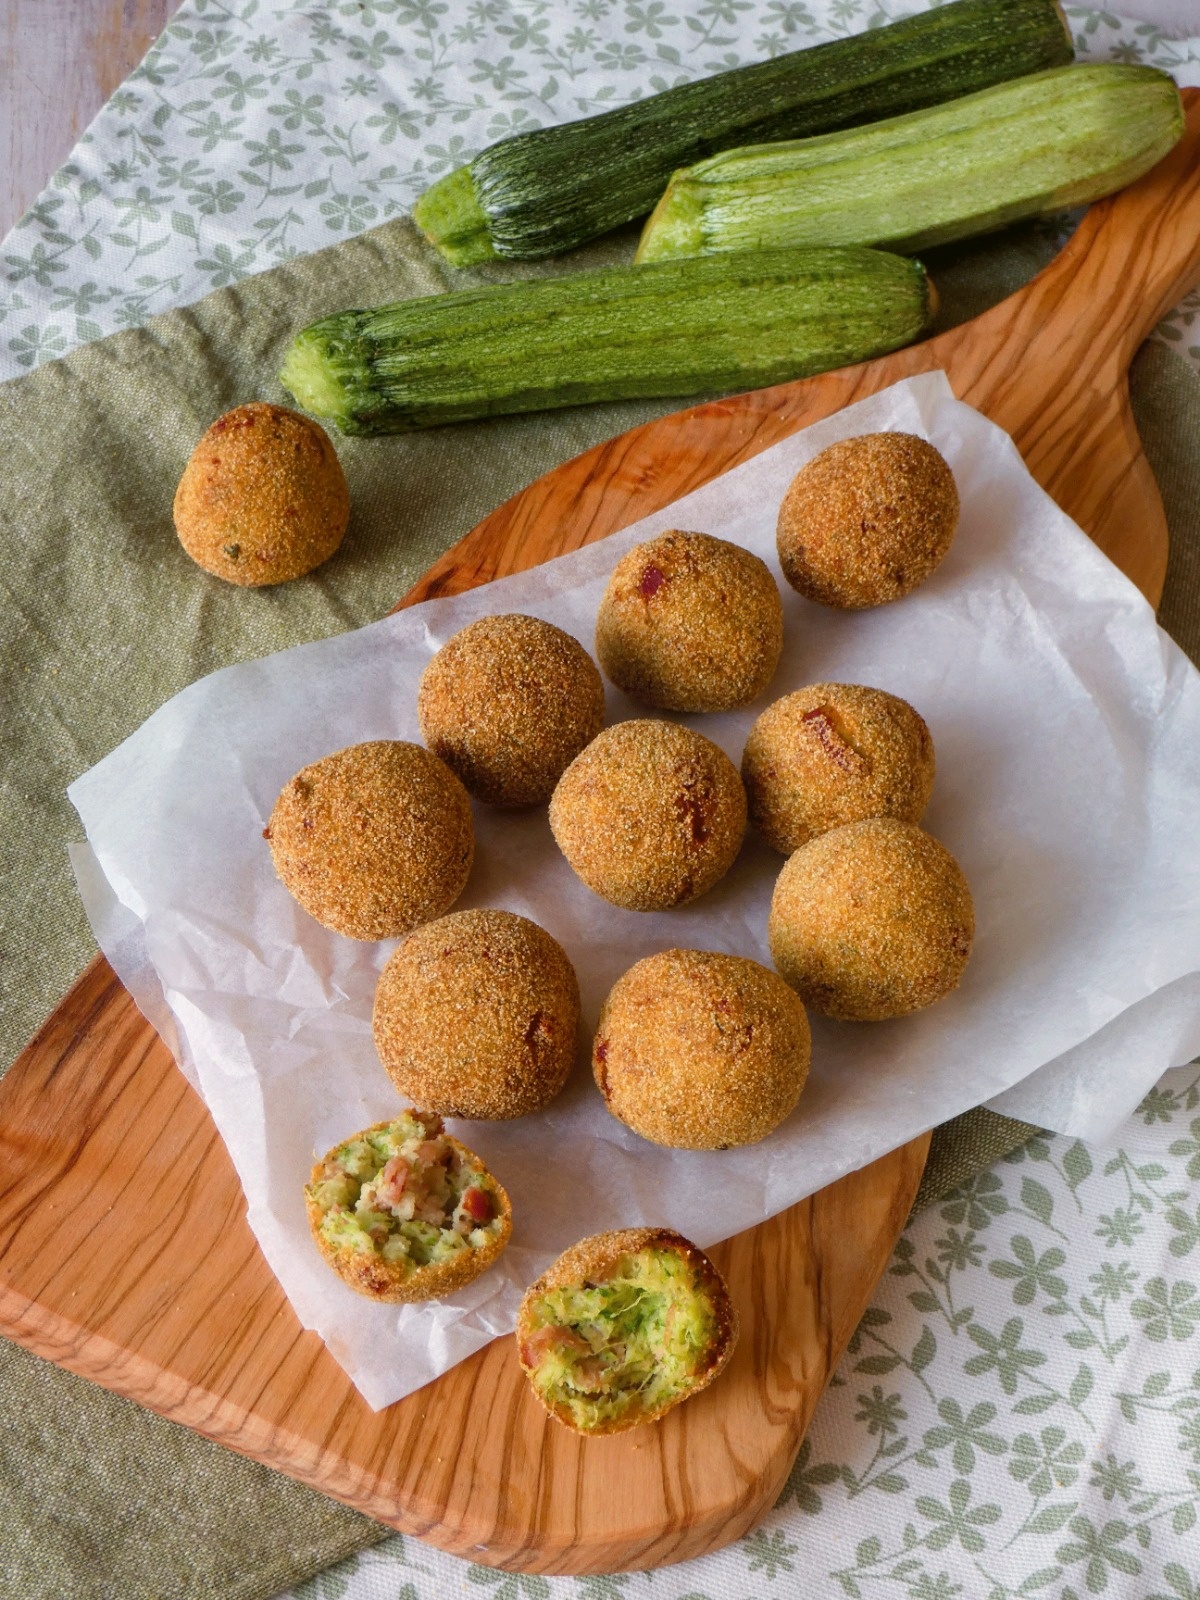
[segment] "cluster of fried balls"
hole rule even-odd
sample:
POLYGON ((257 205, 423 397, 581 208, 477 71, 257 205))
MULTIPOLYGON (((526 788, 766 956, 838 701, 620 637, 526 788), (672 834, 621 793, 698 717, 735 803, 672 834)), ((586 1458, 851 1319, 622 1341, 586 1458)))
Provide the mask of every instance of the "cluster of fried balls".
MULTIPOLYGON (((304 909, 327 927, 358 940, 401 939, 378 980, 372 1024, 379 1058, 401 1093, 433 1116, 506 1120, 542 1110, 563 1088, 575 1061, 581 1002, 576 974, 560 943, 531 920, 496 908, 451 912, 470 874, 475 846, 470 798, 502 809, 548 805, 552 834, 571 868, 593 893, 628 911, 663 911, 703 896, 734 866, 748 825, 786 859, 771 900, 767 935, 776 972, 740 955, 670 948, 635 963, 608 993, 592 1046, 592 1074, 610 1112, 647 1141, 684 1150, 723 1149, 764 1139, 794 1110, 810 1069, 808 1007, 836 1020, 873 1021, 904 1017, 956 988, 971 950, 975 924, 970 891, 952 855, 919 826, 934 784, 934 747, 923 717, 904 700, 877 687, 825 682, 804 687, 771 702, 752 725, 739 771, 720 747, 692 728, 657 715, 605 725, 605 688, 594 660, 569 633, 529 615, 497 615, 463 627, 432 657, 418 687, 421 744, 381 739, 340 750, 302 769, 283 787, 265 829, 278 877, 304 909)), ((656 713, 711 713, 746 707, 766 691, 783 651, 783 604, 769 567, 742 547, 704 533, 670 530, 629 551, 614 568, 596 618, 595 655, 612 685, 656 713)), ((831 445, 796 474, 778 513, 778 554, 785 578, 807 600, 851 611, 908 595, 946 556, 958 524, 958 493, 948 465, 927 441, 901 433, 879 433, 831 445)), ((237 583, 271 583, 309 569, 336 548, 346 524, 344 481, 320 428, 276 406, 246 406, 215 425, 201 442, 175 499, 180 539, 200 563, 237 583), (231 511, 222 470, 252 435, 269 440, 279 461, 259 474, 252 507, 231 511), (270 503, 276 520, 268 533, 255 508, 270 503)))

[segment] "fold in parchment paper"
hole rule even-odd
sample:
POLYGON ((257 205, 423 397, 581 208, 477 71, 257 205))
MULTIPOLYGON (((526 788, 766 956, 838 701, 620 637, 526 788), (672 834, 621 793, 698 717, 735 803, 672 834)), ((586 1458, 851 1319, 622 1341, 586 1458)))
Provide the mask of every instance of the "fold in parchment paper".
MULTIPOLYGON (((1188 1055, 1200 1020, 1200 854, 1191 847, 1200 792, 1200 677, 1156 625, 1150 606, 1028 476, 1011 441, 930 374, 900 384, 798 434, 623 533, 530 572, 456 598, 431 602, 350 634, 221 671, 183 691, 70 790, 90 843, 75 853, 81 888, 100 943, 205 1097, 245 1188, 250 1223, 303 1324, 318 1331, 372 1407, 384 1407, 511 1327, 521 1288, 570 1242, 606 1227, 667 1224, 705 1245, 742 1230, 941 1121, 1021 1085, 1019 1115, 1084 1134, 1101 1132, 1127 1113, 1162 1070, 1188 1055), (951 462, 963 502, 959 533, 942 567, 908 599, 871 611, 840 613, 804 602, 783 584, 786 642, 781 668, 764 699, 743 713, 689 718, 738 762, 749 724, 769 699, 816 680, 869 683, 908 698, 925 717, 935 740, 939 775, 924 825, 957 855, 975 894, 978 940, 960 989, 927 1011, 891 1023, 837 1024, 814 1017, 813 1073, 794 1115, 762 1144, 722 1153, 669 1152, 642 1141, 608 1115, 586 1067, 586 1044, 608 986, 637 958, 670 946, 734 951, 770 964, 765 915, 782 859, 751 837, 729 877, 694 904, 662 914, 627 913, 596 898, 577 881, 554 845, 544 809, 511 815, 476 807, 477 859, 460 906, 502 906, 536 919, 564 944, 580 975, 585 1019, 578 1070, 546 1112, 511 1123, 451 1124, 510 1190, 516 1219, 513 1242, 499 1266, 449 1302, 389 1308, 355 1296, 324 1265, 308 1235, 301 1193, 315 1153, 401 1107, 371 1044, 373 984, 394 944, 360 944, 319 927, 278 884, 261 833, 279 789, 303 765, 356 740, 417 737, 416 683, 433 651, 479 615, 518 610, 555 621, 591 648, 595 611, 611 568, 629 546, 669 526, 704 530, 750 547, 775 570, 776 509, 794 472, 831 441, 886 428, 927 436, 951 462)), ((645 714, 610 692, 609 720, 645 714)))

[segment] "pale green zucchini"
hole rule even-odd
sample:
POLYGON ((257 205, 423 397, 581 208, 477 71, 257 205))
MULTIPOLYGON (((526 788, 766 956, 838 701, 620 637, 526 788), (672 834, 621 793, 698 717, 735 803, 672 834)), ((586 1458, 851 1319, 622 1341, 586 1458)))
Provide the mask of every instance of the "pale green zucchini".
POLYGON ((1097 199, 1124 186, 1154 165, 1183 134, 1183 111, 1178 90, 1169 75, 1149 67, 1103 64, 1066 67, 997 86, 947 104, 860 128, 805 140, 731 150, 675 174, 644 230, 636 259, 647 262, 725 251, 812 245, 879 245, 902 251, 919 250, 1097 199))
POLYGON ((459 266, 497 257, 535 258, 562 252, 650 211, 674 169, 733 146, 795 138, 875 121, 960 96, 1000 81, 1072 61, 1070 34, 1056 0, 955 0, 949 4, 863 33, 724 72, 576 122, 514 135, 491 146, 424 192, 414 207, 414 220, 450 262, 459 266))
POLYGON ((372 311, 349 311, 328 317, 303 330, 290 347, 279 377, 301 406, 352 434, 395 432, 489 416, 605 400, 686 395, 759 387, 868 358, 911 342, 923 332, 932 312, 931 288, 920 263, 881 251, 820 249, 729 255, 564 276, 407 300, 372 311))

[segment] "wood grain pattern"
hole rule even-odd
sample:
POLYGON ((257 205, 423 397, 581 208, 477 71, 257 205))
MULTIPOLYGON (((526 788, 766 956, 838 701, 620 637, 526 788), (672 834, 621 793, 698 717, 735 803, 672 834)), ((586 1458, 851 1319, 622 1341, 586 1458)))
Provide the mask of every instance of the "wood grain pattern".
POLYGON ((16 223, 111 94, 138 63, 177 8, 181 0, 0 0, 0 239, 16 223))
MULTIPOLYGON (((0 1086, 0 1328, 34 1350, 393 1524, 476 1560, 532 1571, 597 1572, 688 1559, 737 1538, 774 1500, 819 1397, 901 1228, 926 1156, 927 1135, 714 1251, 728 1278, 744 1324, 738 1355, 718 1384, 653 1427, 587 1443, 556 1426, 532 1400, 503 1339, 388 1411, 372 1415, 316 1338, 300 1329, 244 1223, 240 1188, 207 1114, 103 961, 95 962, 0 1086)), ((1186 143, 1131 192, 1095 208, 1064 255, 1027 288, 969 326, 876 363, 691 409, 631 431, 547 475, 483 521, 408 597, 452 592, 580 545, 655 509, 804 424, 907 373, 944 365, 957 392, 1010 429, 1038 478, 1155 599, 1167 555, 1163 511, 1129 417, 1126 370, 1141 333, 1200 276, 1200 94, 1191 95, 1186 143)))

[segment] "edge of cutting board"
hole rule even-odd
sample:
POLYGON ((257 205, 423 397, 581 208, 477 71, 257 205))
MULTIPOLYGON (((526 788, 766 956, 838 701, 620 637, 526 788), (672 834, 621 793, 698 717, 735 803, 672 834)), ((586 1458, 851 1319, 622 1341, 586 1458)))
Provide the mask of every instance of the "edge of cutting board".
MULTIPOLYGON (((95 960, 0 1085, 0 1329, 31 1349, 399 1528, 478 1561, 532 1571, 583 1573, 665 1564, 712 1551, 743 1533, 776 1498, 818 1400, 902 1228, 929 1148, 927 1134, 712 1252, 729 1279, 744 1327, 738 1352, 722 1381, 654 1426, 587 1442, 552 1423, 532 1399, 503 1338, 387 1411, 372 1414, 314 1335, 302 1331, 250 1235, 232 1166, 205 1110, 105 962, 95 960)), ((956 392, 1010 431, 1035 477, 1155 601, 1166 566, 1163 510, 1129 412, 1126 370, 1139 340, 1200 273, 1200 95, 1191 92, 1182 145, 1135 187, 1093 208, 1066 249, 1034 282, 974 322, 877 362, 681 411, 610 441, 546 475, 487 518, 417 584, 405 603, 470 587, 616 531, 821 416, 914 372, 944 367, 956 392)))

